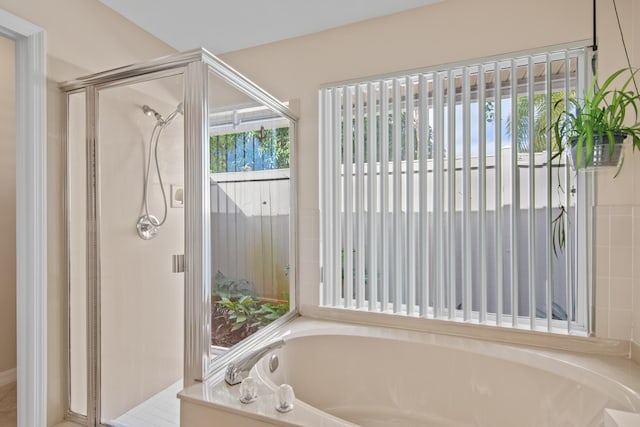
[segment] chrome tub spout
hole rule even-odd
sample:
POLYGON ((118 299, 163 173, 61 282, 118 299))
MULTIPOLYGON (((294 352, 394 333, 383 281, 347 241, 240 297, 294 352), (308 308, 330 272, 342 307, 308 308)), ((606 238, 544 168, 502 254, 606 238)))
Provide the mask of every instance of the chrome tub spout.
POLYGON ((236 385, 242 382, 243 379, 247 377, 250 371, 257 362, 265 355, 271 351, 281 347, 285 344, 285 340, 281 339, 280 340, 270 343, 231 363, 227 366, 225 374, 225 381, 230 385, 236 385))

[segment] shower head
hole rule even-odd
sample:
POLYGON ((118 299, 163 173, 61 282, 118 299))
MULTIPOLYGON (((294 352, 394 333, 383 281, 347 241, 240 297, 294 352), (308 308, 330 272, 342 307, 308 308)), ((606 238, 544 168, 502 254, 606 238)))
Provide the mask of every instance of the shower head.
POLYGON ((159 125, 166 126, 172 122, 178 114, 184 114, 184 110, 183 103, 181 102, 177 105, 176 109, 165 118, 159 113, 154 109, 145 104, 142 107, 143 112, 147 115, 151 117, 152 115, 157 120, 159 125))
POLYGON ((151 117, 152 116, 153 116, 159 121, 163 121, 162 117, 157 111, 145 104, 145 105, 142 106, 143 113, 151 117))

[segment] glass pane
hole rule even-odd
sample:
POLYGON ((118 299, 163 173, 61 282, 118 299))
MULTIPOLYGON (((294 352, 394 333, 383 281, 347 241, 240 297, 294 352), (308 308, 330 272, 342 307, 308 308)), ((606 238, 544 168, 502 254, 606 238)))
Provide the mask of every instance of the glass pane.
POLYGON ((289 171, 291 130, 289 121, 233 87, 211 72, 209 78, 209 91, 211 175, 212 285, 212 347, 221 349, 230 347, 289 311, 290 281, 289 271, 290 261, 289 254, 290 176, 289 171))
MULTIPOLYGON (((109 424, 122 425, 141 425, 134 420, 138 411, 154 418, 159 410, 145 400, 162 392, 169 396, 163 400, 162 417, 171 414, 177 423, 180 405, 174 395, 180 390, 183 372, 184 298, 184 274, 172 272, 172 256, 184 254, 184 210, 181 203, 181 194, 184 183, 184 123, 182 111, 183 79, 180 75, 145 82, 102 89, 98 92, 99 114, 98 124, 100 229, 101 366, 101 419, 109 424)), ((165 425, 155 418, 151 425, 165 425)))
POLYGON ((87 214, 86 159, 86 98, 84 92, 68 95, 68 108, 67 209, 69 257, 69 329, 70 401, 70 411, 87 416, 87 307, 86 303, 87 295, 86 291, 87 287, 87 237, 86 218, 87 214))

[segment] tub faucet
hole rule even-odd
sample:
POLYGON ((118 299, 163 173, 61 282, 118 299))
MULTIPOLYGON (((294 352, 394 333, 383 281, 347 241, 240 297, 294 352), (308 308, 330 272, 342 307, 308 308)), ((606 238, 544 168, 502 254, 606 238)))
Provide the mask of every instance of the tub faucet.
POLYGON ((253 366, 265 355, 269 352, 278 348, 282 347, 285 343, 284 339, 280 339, 254 351, 246 356, 240 358, 227 366, 225 374, 225 381, 230 385, 235 385, 241 383, 243 379, 247 377, 253 366))

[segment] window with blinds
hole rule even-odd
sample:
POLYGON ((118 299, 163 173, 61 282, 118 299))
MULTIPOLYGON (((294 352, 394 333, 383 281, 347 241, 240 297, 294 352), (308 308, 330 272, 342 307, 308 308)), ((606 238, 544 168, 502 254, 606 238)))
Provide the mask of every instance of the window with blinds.
POLYGON ((320 91, 321 154, 322 306, 557 332, 587 333, 589 328, 589 294, 590 218, 591 201, 589 173, 577 173, 560 157, 554 158, 558 145, 547 126, 566 105, 566 99, 582 92, 588 77, 588 50, 574 48, 501 58, 324 87, 320 91))

